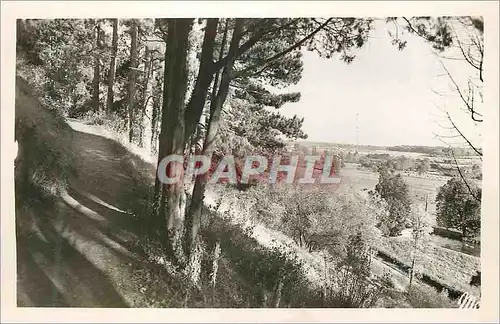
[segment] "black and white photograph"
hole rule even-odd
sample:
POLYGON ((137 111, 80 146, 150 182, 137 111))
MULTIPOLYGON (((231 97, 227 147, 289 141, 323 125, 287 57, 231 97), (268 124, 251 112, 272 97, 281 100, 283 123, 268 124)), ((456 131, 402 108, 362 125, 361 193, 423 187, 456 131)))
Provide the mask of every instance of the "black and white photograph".
MULTIPOLYGON (((485 248, 485 223, 498 224, 498 163, 498 146, 485 144, 498 129, 498 108, 489 98, 498 96, 498 87, 487 95, 486 87, 498 86, 498 47, 488 52, 485 31, 490 21, 470 4, 470 14, 438 15, 407 11, 407 15, 332 15, 335 2, 324 1, 325 14, 283 16, 282 12, 262 12, 262 16, 191 14, 168 16, 168 8, 157 15, 117 15, 94 4, 95 17, 16 17, 12 26, 15 76, 2 71, 2 83, 11 82, 13 107, 2 106, 2 126, 10 123, 12 151, 2 148, 2 164, 7 153, 12 182, 12 207, 1 216, 9 219, 15 288, 14 307, 25 309, 52 308, 92 308, 263 309, 448 309, 480 311, 486 301, 485 286, 498 286, 498 258, 490 260, 489 280, 484 276, 485 249, 498 253, 498 228, 485 248), (12 110, 12 118, 4 119, 4 109, 12 110), (490 207, 486 213, 483 197, 489 197, 490 207)), ((498 2, 491 2, 489 8, 497 9, 495 25, 498 29, 498 2)), ((431 1, 425 7, 432 13, 431 1)))

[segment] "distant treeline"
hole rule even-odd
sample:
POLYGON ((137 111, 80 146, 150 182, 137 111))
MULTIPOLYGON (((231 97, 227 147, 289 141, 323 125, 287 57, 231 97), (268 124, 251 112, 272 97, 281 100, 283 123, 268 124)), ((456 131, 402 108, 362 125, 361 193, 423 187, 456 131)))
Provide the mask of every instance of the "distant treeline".
MULTIPOLYGON (((447 155, 450 151, 451 148, 439 146, 435 147, 429 146, 420 146, 404 145, 399 146, 395 146, 387 147, 387 150, 391 151, 408 152, 420 153, 425 154, 437 156, 443 155, 447 155)), ((455 155, 460 156, 466 156, 475 155, 475 152, 470 148, 460 148, 456 147, 452 149, 455 155)))
MULTIPOLYGON (((426 154, 432 156, 448 156, 451 148, 442 146, 432 146, 410 145, 388 146, 361 145, 349 144, 303 141, 299 141, 296 143, 303 147, 308 147, 310 148, 315 147, 323 149, 334 148, 340 148, 358 150, 383 150, 403 152, 408 152, 426 154)), ((452 149, 456 156, 473 156, 477 154, 470 148, 465 147, 456 147, 452 149)))

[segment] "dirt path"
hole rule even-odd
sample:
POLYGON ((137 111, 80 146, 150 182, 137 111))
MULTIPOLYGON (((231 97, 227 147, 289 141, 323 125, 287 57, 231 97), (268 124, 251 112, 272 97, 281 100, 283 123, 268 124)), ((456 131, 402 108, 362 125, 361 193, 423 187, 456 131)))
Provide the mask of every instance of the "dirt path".
POLYGON ((23 229, 18 231, 18 306, 120 307, 143 307, 145 299, 140 292, 140 283, 133 280, 133 272, 138 262, 137 255, 125 248, 138 239, 133 212, 144 198, 144 184, 140 184, 135 173, 130 172, 128 165, 132 163, 146 171, 150 166, 131 154, 114 141, 98 136, 74 131, 74 148, 78 151, 79 158, 77 167, 78 175, 71 179, 68 190, 50 207, 43 205, 22 209, 17 216, 23 225, 23 229))

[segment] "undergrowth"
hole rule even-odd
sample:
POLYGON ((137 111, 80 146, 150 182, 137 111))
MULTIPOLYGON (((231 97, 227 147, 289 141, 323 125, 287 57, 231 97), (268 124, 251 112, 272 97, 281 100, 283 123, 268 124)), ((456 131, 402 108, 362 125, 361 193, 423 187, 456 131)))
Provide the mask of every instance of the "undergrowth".
POLYGON ((15 139, 18 144, 18 155, 15 161, 15 187, 17 203, 28 203, 33 199, 57 195, 61 189, 66 188, 69 178, 76 174, 76 159, 72 147, 72 132, 62 116, 54 109, 50 109, 42 104, 36 97, 27 81, 18 76, 16 80, 15 127, 15 139))

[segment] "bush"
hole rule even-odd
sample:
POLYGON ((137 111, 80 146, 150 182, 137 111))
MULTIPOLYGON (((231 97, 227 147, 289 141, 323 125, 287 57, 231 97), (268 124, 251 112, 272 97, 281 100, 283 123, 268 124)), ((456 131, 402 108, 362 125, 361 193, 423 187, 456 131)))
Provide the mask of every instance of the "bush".
POLYGON ((120 135, 127 135, 128 137, 127 121, 118 115, 116 114, 112 114, 108 115, 106 112, 102 111, 94 112, 96 111, 88 111, 80 117, 86 123, 91 125, 95 125, 104 126, 104 128, 114 132, 120 135))
POLYGON ((344 258, 337 262, 335 273, 331 276, 331 288, 327 293, 326 298, 329 304, 344 308, 360 308, 373 307, 383 296, 386 290, 394 288, 393 284, 387 273, 381 277, 370 278, 371 270, 371 255, 367 245, 363 241, 362 237, 359 233, 356 235, 352 235, 348 243, 345 247, 346 253, 344 258))
POLYGON ((389 214, 380 220, 379 227, 386 236, 398 236, 405 227, 411 211, 411 202, 409 188, 400 174, 396 174, 384 167, 379 168, 379 181, 375 188, 375 190, 387 203, 389 214))
POLYGON ((413 285, 407 292, 406 298, 409 304, 414 308, 457 308, 457 306, 448 296, 448 294, 445 289, 441 292, 439 292, 435 289, 429 286, 423 285, 413 285))
POLYGON ((429 286, 421 284, 414 284, 408 291, 401 291, 393 289, 387 289, 384 293, 377 307, 390 308, 456 308, 459 306, 449 298, 446 291, 444 290, 440 292, 429 286))
POLYGON ((456 229, 462 231, 462 239, 480 234, 481 216, 481 189, 471 182, 458 177, 453 177, 446 184, 439 188, 436 198, 436 213, 438 225, 443 227, 456 229))
POLYGON ((227 220, 214 216, 210 226, 204 229, 203 235, 208 246, 214 246, 216 240, 220 240, 220 245, 223 257, 228 261, 228 265, 232 270, 240 288, 244 293, 251 307, 280 307, 293 306, 298 307, 310 301, 306 300, 308 282, 305 276, 303 265, 295 254, 286 251, 283 247, 276 245, 269 248, 264 247, 251 237, 249 231, 242 229, 240 224, 232 224, 227 220))

